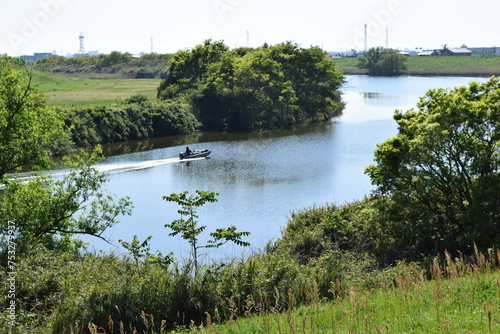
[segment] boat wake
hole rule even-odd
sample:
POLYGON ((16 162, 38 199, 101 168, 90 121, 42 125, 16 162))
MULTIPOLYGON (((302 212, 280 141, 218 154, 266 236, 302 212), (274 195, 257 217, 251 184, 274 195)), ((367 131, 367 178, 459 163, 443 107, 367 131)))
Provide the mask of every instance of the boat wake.
POLYGON ((113 164, 98 164, 93 167, 100 172, 104 172, 111 173, 124 172, 138 170, 149 168, 180 161, 179 158, 170 158, 166 159, 162 159, 131 163, 113 164))
MULTIPOLYGON (((180 160, 179 158, 173 158, 161 159, 138 162, 126 163, 104 164, 99 164, 92 166, 98 171, 104 173, 116 173, 133 171, 145 169, 167 164, 178 162, 185 163, 192 161, 199 160, 203 160, 207 158, 202 157, 201 158, 197 158, 180 160)), ((15 178, 20 181, 24 182, 28 182, 39 177, 40 176, 35 174, 29 173, 20 173, 18 174, 11 174, 10 177, 15 178)), ((70 169, 60 169, 58 170, 54 170, 46 171, 47 174, 54 179, 58 179, 62 178, 70 173, 70 169)))

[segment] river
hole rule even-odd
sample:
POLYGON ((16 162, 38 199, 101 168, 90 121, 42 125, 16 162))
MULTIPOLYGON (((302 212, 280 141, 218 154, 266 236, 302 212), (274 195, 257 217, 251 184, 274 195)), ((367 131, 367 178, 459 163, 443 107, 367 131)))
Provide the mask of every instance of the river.
MULTIPOLYGON (((176 204, 162 200, 162 196, 185 191, 206 190, 220 193, 217 203, 209 203, 199 209, 199 225, 207 225, 207 229, 200 237, 200 245, 206 240, 208 233, 218 228, 236 225, 239 231, 248 231, 252 234, 245 239, 253 245, 243 251, 247 255, 262 249, 267 242, 278 239, 292 212, 329 202, 339 204, 363 198, 372 188, 369 178, 364 174, 364 169, 373 162, 373 153, 377 144, 397 134, 397 126, 391 117, 396 109, 407 110, 414 107, 428 89, 460 86, 472 81, 485 82, 486 78, 450 77, 386 77, 348 76, 342 90, 346 107, 342 116, 329 122, 309 124, 292 130, 269 131, 247 134, 201 133, 195 142, 188 144, 193 149, 212 149, 211 158, 181 163, 175 157, 185 149, 185 142, 179 137, 165 138, 106 146, 107 157, 98 168, 109 172, 108 192, 121 196, 130 196, 135 206, 132 216, 123 217, 120 222, 104 234, 113 244, 118 245, 118 238, 130 241, 136 234, 141 241, 152 234, 151 251, 173 252, 178 259, 189 257, 189 245, 179 237, 171 237, 164 225, 179 217, 176 204)), ((242 254, 242 248, 226 245, 205 255, 205 262, 212 258, 229 258, 242 254)), ((121 247, 113 247, 99 240, 85 238, 93 243, 89 249, 123 251, 121 247)))

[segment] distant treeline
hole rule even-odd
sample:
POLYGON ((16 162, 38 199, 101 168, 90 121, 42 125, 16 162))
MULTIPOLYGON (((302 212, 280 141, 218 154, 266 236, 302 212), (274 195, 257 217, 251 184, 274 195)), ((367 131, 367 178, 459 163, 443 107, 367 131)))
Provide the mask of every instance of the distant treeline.
POLYGON ((34 68, 38 70, 57 74, 76 75, 81 75, 112 74, 132 78, 166 78, 166 66, 171 56, 170 54, 146 54, 138 58, 134 57, 130 54, 113 51, 109 55, 103 54, 95 56, 82 56, 70 58, 55 55, 47 58, 39 59, 35 64, 34 68))
MULTIPOLYGON (((452 57, 430 56, 424 57, 407 57, 407 74, 419 76, 480 76, 487 77, 500 75, 500 56, 466 56, 452 57)), ((367 74, 369 70, 359 68, 359 58, 350 57, 344 58, 333 58, 333 62, 347 74, 367 74)))

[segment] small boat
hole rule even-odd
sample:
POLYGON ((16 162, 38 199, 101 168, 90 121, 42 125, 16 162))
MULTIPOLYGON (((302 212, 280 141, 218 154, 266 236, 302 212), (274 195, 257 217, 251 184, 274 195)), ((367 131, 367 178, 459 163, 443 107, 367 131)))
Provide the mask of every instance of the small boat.
POLYGON ((187 159, 192 159, 206 157, 211 153, 211 151, 207 149, 203 149, 205 150, 193 150, 191 154, 189 154, 189 155, 184 152, 183 152, 179 154, 179 158, 180 160, 187 159))

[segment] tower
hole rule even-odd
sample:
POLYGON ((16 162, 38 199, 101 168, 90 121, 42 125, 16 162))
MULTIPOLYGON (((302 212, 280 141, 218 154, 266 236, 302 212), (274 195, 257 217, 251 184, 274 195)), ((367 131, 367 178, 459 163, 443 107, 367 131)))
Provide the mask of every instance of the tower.
POLYGON ((388 49, 389 47, 389 40, 388 27, 386 27, 386 35, 385 44, 385 48, 388 49))
POLYGON ((80 46, 79 49, 78 54, 82 54, 82 55, 86 53, 85 51, 84 44, 84 36, 82 32, 79 36, 79 42, 80 46))
POLYGON ((367 24, 364 24, 364 50, 366 53, 367 49, 367 24))

